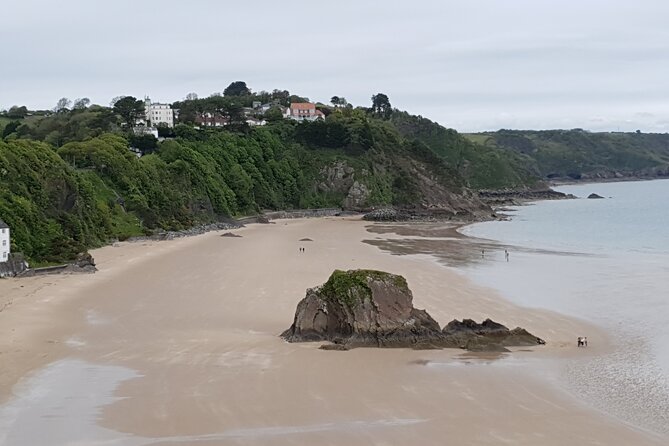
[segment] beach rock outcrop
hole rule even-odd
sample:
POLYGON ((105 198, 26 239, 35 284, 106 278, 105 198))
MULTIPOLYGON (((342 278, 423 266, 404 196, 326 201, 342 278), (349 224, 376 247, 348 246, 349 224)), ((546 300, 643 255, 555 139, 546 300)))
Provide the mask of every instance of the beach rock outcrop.
POLYGON ((345 350, 357 347, 406 347, 418 349, 445 348, 460 348, 476 351, 507 351, 507 346, 531 346, 546 343, 522 328, 510 329, 489 319, 480 324, 468 319, 452 321, 442 330, 437 322, 425 311, 413 307, 413 297, 405 279, 401 276, 374 270, 356 270, 344 271, 336 270, 324 285, 307 290, 306 297, 298 303, 293 324, 280 336, 289 342, 329 341, 322 348, 332 350, 345 350))
POLYGON ((77 255, 74 261, 67 265, 63 272, 76 273, 92 273, 97 271, 96 265, 94 259, 90 253, 87 251, 77 255))
POLYGON ((531 334, 524 329, 519 327, 510 330, 505 326, 489 319, 484 320, 481 325, 470 319, 463 319, 462 321, 454 320, 448 323, 442 331, 446 339, 446 343, 453 347, 457 347, 473 351, 508 351, 505 347, 516 346, 532 346, 545 344, 545 341, 531 334))
POLYGON ((393 221, 398 221, 409 220, 410 216, 406 213, 392 208, 381 208, 369 212, 363 215, 363 220, 384 222, 393 221))
POLYGON ((599 195, 595 193, 592 193, 586 198, 591 199, 603 199, 604 197, 599 195))
POLYGON ((292 326, 281 335, 287 342, 329 341, 335 344, 326 348, 335 349, 346 349, 356 347, 391 347, 436 348, 442 347, 445 337, 442 333, 439 324, 424 310, 413 308, 413 297, 405 279, 401 276, 374 270, 360 270, 342 271, 336 270, 324 285, 307 290, 306 296, 298 305, 292 326))

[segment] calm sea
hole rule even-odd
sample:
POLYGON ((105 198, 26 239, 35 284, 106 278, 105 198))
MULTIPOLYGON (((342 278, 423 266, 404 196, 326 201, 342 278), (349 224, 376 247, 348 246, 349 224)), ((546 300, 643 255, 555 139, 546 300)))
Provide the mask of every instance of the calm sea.
POLYGON ((477 282, 500 290, 506 298, 522 305, 545 308, 576 316, 607 328, 617 347, 610 355, 572 364, 566 373, 571 389, 608 412, 658 432, 669 433, 669 179, 656 181, 609 183, 564 186, 556 189, 580 197, 575 200, 547 201, 514 208, 509 221, 479 223, 462 230, 467 235, 492 240, 510 247, 510 261, 506 263, 502 249, 492 250, 485 261, 463 267, 465 273, 477 282), (584 199, 593 191, 606 199, 584 199))

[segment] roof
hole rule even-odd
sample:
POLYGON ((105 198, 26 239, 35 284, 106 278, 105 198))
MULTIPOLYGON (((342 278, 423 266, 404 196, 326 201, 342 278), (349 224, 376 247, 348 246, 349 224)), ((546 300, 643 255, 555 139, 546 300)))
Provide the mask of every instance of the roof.
POLYGON ((0 221, 0 228, 9 228, 9 227, 1 218, 0 221))
POLYGON ((291 103, 290 108, 293 110, 304 110, 313 109, 315 108, 315 104, 306 102, 308 103, 291 103))

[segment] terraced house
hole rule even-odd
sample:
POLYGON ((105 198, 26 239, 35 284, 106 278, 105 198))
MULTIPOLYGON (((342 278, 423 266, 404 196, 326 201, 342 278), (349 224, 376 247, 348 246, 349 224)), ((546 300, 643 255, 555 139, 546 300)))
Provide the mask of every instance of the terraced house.
POLYGON ((11 245, 10 240, 10 228, 5 222, 0 219, 0 262, 6 262, 9 258, 10 250, 11 252, 10 245, 11 245))

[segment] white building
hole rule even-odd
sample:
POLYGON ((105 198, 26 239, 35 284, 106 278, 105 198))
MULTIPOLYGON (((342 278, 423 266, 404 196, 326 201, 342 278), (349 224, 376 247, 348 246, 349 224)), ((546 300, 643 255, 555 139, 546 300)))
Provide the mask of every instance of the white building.
POLYGON ((288 112, 288 117, 294 120, 301 121, 314 121, 318 119, 323 119, 324 115, 321 111, 316 109, 316 105, 312 103, 291 103, 288 112))
POLYGON ((151 102, 150 97, 145 97, 145 108, 146 120, 151 126, 156 127, 161 124, 166 125, 171 128, 174 126, 174 113, 169 104, 155 103, 151 102))
POLYGON ((5 262, 9 259, 10 251, 10 230, 8 225, 4 221, 0 220, 0 262, 5 262))

